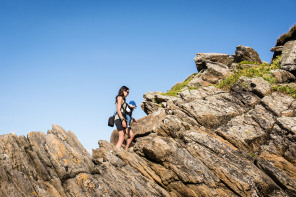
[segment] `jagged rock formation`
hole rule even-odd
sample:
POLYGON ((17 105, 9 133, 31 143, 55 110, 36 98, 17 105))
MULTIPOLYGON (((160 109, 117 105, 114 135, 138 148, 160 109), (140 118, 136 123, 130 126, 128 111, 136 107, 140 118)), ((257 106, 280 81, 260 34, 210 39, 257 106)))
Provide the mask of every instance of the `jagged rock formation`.
MULTIPOLYGON (((183 88, 176 96, 167 96, 159 92, 149 92, 144 95, 144 100, 141 107, 148 115, 138 120, 138 124, 134 125, 135 139, 129 151, 117 150, 114 145, 117 141, 117 130, 112 133, 110 143, 106 141, 99 141, 99 148, 93 150, 92 156, 84 149, 71 131, 66 132, 63 128, 56 125, 46 134, 39 132, 29 133, 27 137, 10 134, 0 136, 0 196, 126 196, 296 196, 296 100, 288 95, 274 91, 269 83, 260 77, 251 78, 241 77, 228 91, 211 86, 236 71, 237 62, 235 57, 223 54, 198 54, 196 59, 197 67, 201 69, 200 73, 191 77, 188 86, 201 86, 197 89, 183 88)), ((279 83, 291 82, 295 77, 289 70, 273 70, 273 74, 279 83)), ((240 50, 245 47, 239 46, 240 50)))
POLYGON ((249 47, 245 47, 241 45, 239 45, 238 47, 237 45, 236 51, 234 57, 234 61, 238 63, 238 62, 247 61, 259 63, 261 63, 261 60, 258 54, 253 48, 249 47))
POLYGON ((275 59, 277 56, 282 55, 281 64, 281 68, 290 72, 296 75, 296 25, 294 25, 289 31, 278 38, 276 45, 276 46, 271 49, 274 53, 273 59, 275 59))
POLYGON ((272 75, 275 77, 277 82, 280 83, 287 83, 291 81, 291 82, 296 81, 296 78, 292 73, 285 70, 279 69, 274 70, 272 71, 272 75))
POLYGON ((236 69, 237 64, 243 61, 255 62, 260 64, 261 60, 257 52, 253 48, 240 45, 236 47, 235 54, 231 56, 227 54, 213 53, 198 53, 194 59, 197 69, 200 72, 187 84, 192 87, 198 87, 202 86, 203 87, 212 85, 217 84, 220 80, 225 78, 234 72, 236 69))
POLYGON ((233 61, 233 57, 229 56, 228 54, 212 53, 198 53, 194 59, 194 60, 196 64, 197 69, 199 72, 207 68, 206 65, 207 62, 220 63, 225 65, 230 66, 233 61))
POLYGON ((283 49, 282 54, 281 68, 288 71, 293 72, 291 73, 296 74, 296 40, 292 40, 294 41, 289 41, 286 43, 285 44, 283 49))
POLYGON ((54 197, 61 196, 133 196, 169 196, 169 193, 148 177, 141 175, 141 172, 136 168, 125 163, 126 161, 119 158, 120 157, 136 162, 138 166, 144 165, 141 158, 135 154, 123 151, 119 151, 116 156, 111 151, 115 148, 110 144, 105 142, 100 142, 100 151, 95 151, 93 159, 89 154, 81 145, 75 136, 71 131, 67 132, 62 128, 54 124, 52 130, 48 131, 47 135, 41 132, 33 132, 28 134, 27 138, 13 134, 4 135, 0 136, 0 162, 1 166, 0 171, 0 197, 41 196, 50 196, 54 197), (106 153, 102 151, 106 149, 106 153))

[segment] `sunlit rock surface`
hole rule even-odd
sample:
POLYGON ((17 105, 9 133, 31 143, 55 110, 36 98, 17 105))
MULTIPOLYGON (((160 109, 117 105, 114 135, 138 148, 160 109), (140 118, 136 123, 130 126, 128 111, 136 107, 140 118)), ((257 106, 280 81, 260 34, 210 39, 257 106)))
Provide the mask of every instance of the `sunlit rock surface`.
MULTIPOLYGON (((234 58, 224 54, 199 54, 195 59, 198 67, 202 72, 196 75, 192 80, 198 89, 183 88, 176 96, 169 96, 159 92, 149 92, 144 95, 144 100, 141 107, 148 115, 138 120, 138 124, 131 125, 136 136, 128 151, 115 148, 119 133, 115 130, 110 137, 110 142, 99 140, 98 145, 90 155, 80 143, 73 132, 65 130, 56 124, 46 134, 42 132, 32 132, 25 136, 18 136, 13 133, 0 136, 0 197, 39 196, 45 197, 108 196, 174 196, 296 196, 296 100, 289 95, 274 91, 269 83, 260 77, 252 78, 242 77, 226 91, 212 85, 230 75, 230 68, 235 68, 238 57, 247 57, 252 53, 254 60, 262 62, 252 50, 240 46, 234 58)), ((272 71, 280 83, 287 83, 294 79, 293 72, 288 69, 272 71)))

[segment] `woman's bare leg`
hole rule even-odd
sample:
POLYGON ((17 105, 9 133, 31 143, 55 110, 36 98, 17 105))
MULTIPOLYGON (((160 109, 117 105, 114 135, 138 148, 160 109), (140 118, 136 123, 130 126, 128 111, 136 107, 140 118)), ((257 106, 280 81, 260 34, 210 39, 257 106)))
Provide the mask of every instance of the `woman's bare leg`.
POLYGON ((131 129, 127 129, 128 135, 127 144, 125 148, 126 152, 127 151, 134 137, 134 135, 131 129))
POLYGON ((118 141, 116 145, 117 148, 120 149, 124 140, 124 131, 122 130, 120 131, 118 131, 119 136, 118 141))

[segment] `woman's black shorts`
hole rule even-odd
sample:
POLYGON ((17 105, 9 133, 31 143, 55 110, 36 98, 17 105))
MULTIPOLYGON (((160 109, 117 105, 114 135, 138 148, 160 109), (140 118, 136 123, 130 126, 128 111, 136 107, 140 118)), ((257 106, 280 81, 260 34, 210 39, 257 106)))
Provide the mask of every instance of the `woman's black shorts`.
POLYGON ((115 120, 115 124, 117 128, 118 131, 122 131, 124 129, 122 125, 122 121, 120 119, 116 119, 118 120, 115 120))

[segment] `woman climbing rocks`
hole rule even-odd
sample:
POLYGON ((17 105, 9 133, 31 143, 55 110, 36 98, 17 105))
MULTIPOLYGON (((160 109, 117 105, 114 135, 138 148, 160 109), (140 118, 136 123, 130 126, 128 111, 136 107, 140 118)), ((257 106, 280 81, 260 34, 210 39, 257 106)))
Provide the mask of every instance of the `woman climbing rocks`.
POLYGON ((117 96, 116 97, 116 109, 117 111, 115 117, 115 124, 117 128, 119 136, 118 142, 117 142, 116 146, 119 150, 120 149, 124 140, 124 135, 127 131, 128 136, 127 143, 125 147, 125 150, 128 150, 128 148, 130 145, 134 137, 132 130, 126 128, 126 115, 125 117, 126 110, 125 110, 128 104, 126 102, 126 98, 129 94, 129 88, 125 87, 127 86, 122 86, 119 91, 117 96))

